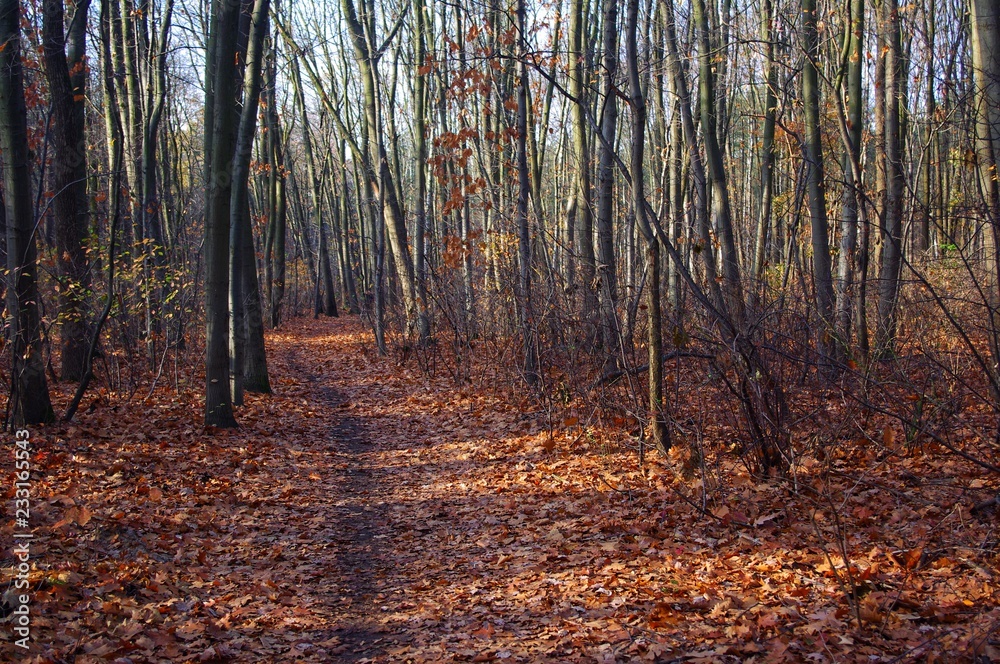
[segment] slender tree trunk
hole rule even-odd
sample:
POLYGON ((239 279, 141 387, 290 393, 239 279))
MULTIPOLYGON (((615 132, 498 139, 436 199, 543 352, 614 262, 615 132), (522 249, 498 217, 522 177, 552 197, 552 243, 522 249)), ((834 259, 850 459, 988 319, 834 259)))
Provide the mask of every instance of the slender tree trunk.
POLYGON ((336 296, 331 265, 326 218, 324 214, 320 180, 316 168, 316 161, 313 149, 312 133, 305 101, 305 96, 297 59, 290 68, 296 101, 302 121, 302 136, 312 213, 315 217, 318 239, 318 255, 316 279, 316 311, 328 316, 338 316, 336 296))
POLYGON ((842 198, 840 254, 838 258, 836 304, 836 336, 844 351, 849 354, 851 337, 851 325, 854 290, 854 274, 858 260, 857 240, 859 211, 864 202, 862 198, 860 173, 855 171, 855 166, 861 165, 861 147, 864 111, 862 85, 864 46, 864 18, 865 0, 851 0, 851 14, 847 40, 847 125, 849 145, 845 146, 844 171, 852 175, 843 187, 842 198))
POLYGON ((821 364, 826 365, 836 361, 836 346, 834 342, 834 300, 828 225, 826 209, 825 180, 820 122, 818 76, 819 54, 816 21, 816 0, 802 0, 803 42, 805 61, 803 76, 803 94, 805 125, 804 151, 807 162, 807 178, 813 254, 813 268, 817 306, 821 328, 818 332, 818 347, 821 364))
POLYGON ((898 0, 883 0, 883 24, 887 48, 885 58, 885 180, 886 184, 883 220, 883 244, 879 278, 878 321, 877 341, 878 353, 882 358, 894 355, 897 319, 896 314, 898 302, 902 256, 902 223, 904 184, 900 100, 901 96, 902 54, 898 0))
POLYGON ((249 218, 249 192, 248 188, 249 168, 252 155, 253 139, 256 132, 262 76, 261 72, 265 37, 268 32, 268 22, 269 0, 256 0, 253 7, 243 84, 243 101, 232 167, 233 179, 230 208, 230 307, 229 350, 233 403, 241 406, 243 401, 245 356, 248 340, 248 329, 246 323, 246 308, 249 294, 244 292, 245 285, 243 252, 246 246, 242 235, 249 230, 244 223, 244 217, 249 218))
POLYGON ((714 70, 714 95, 716 107, 716 129, 720 152, 725 160, 729 134, 728 97, 729 74, 731 66, 730 39, 732 12, 732 0, 721 0, 721 8, 717 0, 705 0, 710 3, 709 8, 712 32, 713 57, 716 63, 714 70))
MULTIPOLYGON (((155 44, 149 45, 145 33, 135 41, 141 44, 149 62, 146 74, 148 91, 146 108, 140 127, 140 173, 141 181, 137 189, 141 211, 141 223, 144 235, 150 242, 144 250, 144 277, 150 281, 144 290, 147 317, 146 332, 147 353, 151 366, 155 366, 158 354, 156 345, 159 335, 163 312, 165 269, 167 262, 161 197, 157 177, 159 168, 157 152, 161 124, 167 100, 167 51, 174 6, 174 0, 166 0, 155 44)), ((149 12, 148 4, 144 2, 137 12, 149 12)), ((145 26, 149 20, 145 15, 137 25, 145 26)))
POLYGON ((744 315, 744 302, 727 179, 722 150, 719 144, 716 113, 714 60, 715 56, 712 49, 705 0, 694 0, 693 8, 699 43, 699 78, 702 131, 705 142, 705 152, 711 180, 713 225, 722 246, 722 275, 725 286, 725 294, 728 311, 741 321, 744 315))
POLYGON ((243 357, 243 387, 245 391, 262 394, 271 394, 271 389, 265 349, 263 306, 249 209, 245 209, 241 222, 244 227, 241 234, 243 247, 241 254, 242 262, 241 278, 244 303, 244 320, 246 331, 246 345, 243 357))
MULTIPOLYGON (((130 214, 134 241, 141 242, 146 236, 142 223, 144 217, 141 194, 142 180, 142 147, 143 125, 142 97, 140 83, 140 55, 136 32, 137 10, 132 0, 117 0, 120 26, 120 35, 119 48, 121 52, 122 69, 124 78, 124 93, 122 109, 124 117, 123 128, 126 147, 126 169, 130 190, 130 214)), ((140 254, 144 252, 144 248, 136 246, 135 251, 140 254)))
POLYGON ((266 115, 268 126, 267 138, 270 173, 271 200, 269 211, 272 233, 271 253, 272 269, 269 298, 271 327, 277 329, 281 325, 283 303, 286 287, 286 257, 287 211, 286 176, 284 161, 284 149, 280 124, 278 119, 276 85, 276 55, 272 49, 272 57, 269 63, 267 89, 267 108, 266 115))
POLYGON ((153 66, 148 75, 151 79, 151 97, 153 102, 148 115, 142 135, 141 152, 141 173, 142 177, 141 196, 144 234, 156 244, 152 250, 154 263, 160 268, 165 262, 161 205, 157 184, 157 158, 156 154, 159 132, 167 97, 167 59, 168 41, 174 5, 174 0, 167 0, 163 10, 159 32, 154 49, 148 54, 153 66))
POLYGON ((27 119, 21 58, 20 9, 18 0, 1 0, 0 5, 0 42, 5 46, 0 52, 0 156, 3 172, 8 278, 6 288, 10 347, 12 353, 11 420, 14 426, 52 422, 54 414, 49 396, 42 355, 38 301, 35 229, 31 180, 31 160, 28 147, 27 119))
POLYGON ((386 200, 384 185, 378 189, 378 209, 383 211, 381 218, 372 217, 374 249, 374 291, 375 297, 374 302, 376 323, 375 327, 376 345, 380 355, 387 355, 385 336, 385 299, 386 291, 385 287, 386 232, 386 224, 384 220, 386 200))
POLYGON ((614 148, 618 114, 617 107, 617 91, 615 79, 618 66, 617 16, 618 12, 618 0, 604 0, 603 57, 603 106, 601 110, 601 133, 603 139, 599 146, 597 228, 597 276, 600 284, 599 293, 601 312, 601 337, 606 352, 614 357, 619 345, 617 311, 617 276, 613 226, 614 204, 614 148))
POLYGON ((686 76, 681 65, 672 5, 666 1, 665 6, 666 31, 669 65, 678 96, 684 136, 688 148, 692 181, 692 193, 695 221, 699 237, 699 242, 695 249, 703 258, 706 270, 706 279, 713 298, 713 304, 724 316, 727 311, 727 301, 717 278, 718 272, 708 207, 707 184, 706 173, 697 141, 697 131, 692 110, 691 97, 686 76))
MULTIPOLYGON (((345 142, 342 138, 339 142, 339 163, 342 194, 340 199, 341 207, 339 217, 335 225, 335 230, 341 259, 342 281, 347 292, 348 309, 351 314, 360 314, 354 265, 363 266, 362 260, 355 261, 349 230, 351 217, 350 190, 346 173, 343 165, 346 161, 346 147, 345 142)), ((336 180, 331 172, 331 184, 336 180)))
POLYGON ((89 0, 81 0, 77 3, 70 27, 68 55, 64 27, 63 0, 45 0, 42 33, 46 76, 52 100, 51 139, 52 143, 51 188, 55 194, 52 205, 56 229, 56 247, 58 274, 59 318, 61 325, 61 379, 66 380, 79 380, 83 377, 89 344, 87 329, 87 298, 91 285, 90 268, 85 246, 89 225, 89 204, 87 194, 87 148, 85 130, 84 100, 86 76, 73 71, 82 68, 89 0))
MULTIPOLYGON (((670 195, 670 238, 675 247, 679 245, 684 233, 685 199, 685 181, 683 164, 684 160, 684 140, 679 103, 675 101, 673 115, 670 126, 669 169, 668 175, 670 195)), ((671 256, 670 269, 668 277, 668 295, 673 315, 677 321, 679 327, 682 323, 682 291, 681 264, 671 256)), ((669 76, 671 92, 677 87, 673 76, 669 76)), ((677 331, 679 339, 681 330, 677 331)))
POLYGON ((380 123, 379 81, 376 70, 377 63, 369 48, 364 27, 360 21, 353 0, 341 0, 355 52, 356 60, 361 73, 364 95, 365 110, 369 127, 369 137, 375 157, 378 161, 377 169, 373 164, 368 169, 368 179, 379 188, 378 194, 384 201, 383 213, 385 229, 402 283, 403 300, 406 313, 407 327, 411 329, 416 325, 417 311, 414 267, 407 241, 407 233, 401 204, 397 197, 396 188, 380 123))
MULTIPOLYGON (((206 125, 211 127, 212 138, 208 161, 211 167, 206 185, 205 257, 206 267, 205 291, 206 301, 206 388, 205 421, 206 426, 236 427, 230 387, 228 341, 229 333, 229 259, 230 211, 232 188, 232 159, 234 139, 236 71, 235 58, 240 9, 239 4, 225 0, 213 0, 214 53, 209 54, 207 66, 213 68, 212 109, 214 117, 206 118, 206 125)), ((210 107, 206 101, 206 113, 210 107)))
POLYGON ((926 125, 925 142, 923 147, 922 186, 920 193, 921 203, 921 210, 915 226, 914 249, 918 252, 927 252, 931 245, 931 228, 933 224, 933 208, 935 176, 935 155, 937 139, 936 119, 935 78, 934 54, 936 38, 936 2, 928 2, 924 8, 926 41, 927 39, 926 72, 925 121, 926 125))
MULTIPOLYGON (((585 86, 586 62, 585 0, 571 0, 570 29, 570 46, 568 68, 570 93, 576 101, 572 103, 573 130, 573 142, 577 171, 574 190, 574 203, 576 235, 578 239, 583 297, 582 317, 585 326, 593 328, 593 320, 597 311, 597 294, 594 287, 596 265, 593 238, 593 211, 591 195, 590 154, 588 135, 586 90, 585 86)), ((594 340, 594 333, 587 331, 588 340, 594 340)))
MULTIPOLYGON (((872 135, 874 140, 875 161, 873 194, 874 206, 873 222, 877 222, 877 229, 873 224, 861 225, 861 240, 859 249, 858 300, 856 310, 856 322, 859 350, 865 358, 869 357, 872 349, 868 325, 868 300, 869 278, 872 260, 882 260, 878 251, 882 248, 885 224, 886 175, 887 171, 885 137, 886 107, 886 56, 888 49, 886 42, 886 28, 882 17, 885 0, 873 0, 873 14, 876 20, 876 50, 873 76, 874 80, 873 95, 872 135), (873 231, 878 233, 873 239, 873 231)), ((876 281, 876 296, 880 285, 876 281)))
POLYGON ((426 239, 427 221, 426 207, 427 189, 426 172, 427 174, 426 79, 431 66, 426 63, 426 46, 425 5, 424 0, 413 0, 413 8, 415 29, 414 42, 414 65, 413 87, 414 109, 415 192, 414 271, 417 305, 417 329, 420 341, 425 344, 430 338, 430 321, 428 304, 426 239))
POLYGON ((760 280, 763 274, 768 235, 774 232, 770 229, 774 194, 774 174, 775 152, 774 143, 777 105, 777 69, 774 56, 773 13, 773 0, 762 0, 761 37, 764 43, 765 55, 765 101, 761 156, 759 218, 758 216, 752 272, 755 280, 760 280))
MULTIPOLYGON (((467 340, 475 339, 477 326, 474 284, 474 255, 472 237, 472 222, 469 195, 463 195, 461 206, 456 212, 462 249, 461 253, 462 273, 462 294, 463 302, 462 317, 463 327, 467 340)), ((456 41, 458 48, 458 65, 460 73, 467 71, 465 36, 466 32, 462 8, 455 6, 455 23, 456 41)), ((542 223, 535 175, 537 167, 537 152, 535 148, 534 121, 529 121, 530 155, 533 161, 530 171, 532 178, 532 199, 538 223, 542 223)), ((472 181, 468 171, 468 163, 456 164, 456 175, 464 181, 472 181)), ((469 128, 464 115, 459 114, 459 133, 465 133, 469 128)), ((531 108, 529 95, 529 113, 531 108)))
POLYGON ((517 220, 519 256, 518 291, 519 315, 524 347, 524 367, 525 381, 533 387, 539 382, 538 353, 532 306, 531 249, 528 209, 530 190, 530 177, 527 154, 527 88, 528 84, 525 0, 517 0, 518 57, 517 116, 516 124, 517 134, 517 161, 518 177, 517 220))
MULTIPOLYGON (((117 110, 119 106, 115 84, 115 76, 114 59, 112 46, 113 20, 110 0, 100 0, 99 20, 101 75, 101 89, 104 98, 103 109, 105 132, 105 140, 107 151, 107 163, 114 164, 121 132, 117 110)), ((204 151, 206 159, 209 153, 209 147, 206 142, 204 151)), ((206 103, 211 96, 206 92, 206 103)), ((211 43, 205 47, 211 50, 211 43)))
POLYGON ((323 287, 322 311, 326 316, 339 317, 339 313, 336 298, 336 288, 327 232, 326 225, 322 224, 318 229, 319 239, 319 263, 318 267, 322 275, 323 287))
MULTIPOLYGON (((976 121, 976 144, 981 188, 984 198, 990 243, 988 259, 989 274, 987 300, 990 316, 990 339, 995 371, 1000 358, 1000 260, 997 253, 1000 249, 1000 186, 997 175, 1000 164, 1000 8, 988 0, 970 0, 976 121)), ((1000 393, 993 396, 1000 403, 1000 393)))
POLYGON ((638 0, 627 0, 626 45, 630 103, 632 114, 631 158, 632 203, 639 227, 646 244, 647 287, 647 344, 649 368, 648 377, 649 405, 649 440, 659 450, 665 452, 670 445, 664 412, 662 361, 662 331, 660 309, 660 261, 659 244, 647 215, 644 187, 644 136, 646 120, 646 105, 640 82, 637 43, 638 0))

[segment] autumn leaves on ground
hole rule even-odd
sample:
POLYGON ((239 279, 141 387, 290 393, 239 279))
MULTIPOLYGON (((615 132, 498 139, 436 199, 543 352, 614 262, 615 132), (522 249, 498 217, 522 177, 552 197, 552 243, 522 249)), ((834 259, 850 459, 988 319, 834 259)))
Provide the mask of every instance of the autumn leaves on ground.
MULTIPOLYGON (((33 494, 32 647, 27 662, 305 661, 716 662, 990 661, 1000 620, 995 590, 997 534, 990 509, 969 512, 989 489, 976 473, 940 451, 902 457, 889 441, 864 441, 827 459, 800 459, 789 479, 751 479, 732 457, 709 454, 693 473, 690 457, 650 455, 641 469, 634 449, 613 437, 594 414, 563 409, 540 411, 537 401, 474 383, 464 388, 395 357, 379 358, 357 320, 296 321, 269 339, 276 394, 250 397, 238 431, 204 431, 196 382, 180 393, 160 387, 148 401, 92 398, 73 424, 36 429, 33 494)), ((7 624, 0 649, 4 662, 20 659, 7 624)))

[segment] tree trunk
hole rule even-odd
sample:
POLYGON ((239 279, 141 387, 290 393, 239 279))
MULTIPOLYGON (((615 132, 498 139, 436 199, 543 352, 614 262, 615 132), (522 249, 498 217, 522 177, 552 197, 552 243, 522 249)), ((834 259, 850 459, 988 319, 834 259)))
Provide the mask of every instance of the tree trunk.
POLYGON ((666 452, 669 446, 668 432, 664 415, 664 408, 662 364, 662 331, 660 309, 660 257, 658 240, 647 216, 644 186, 644 136, 646 120, 646 107, 639 76, 637 33, 638 0, 628 0, 626 28, 626 54, 628 72, 630 103, 632 114, 631 157, 632 203, 640 231, 646 243, 647 289, 647 330, 649 413, 648 435, 652 444, 662 452, 666 452))
POLYGON ((209 54, 207 66, 213 68, 211 93, 213 117, 206 117, 206 127, 211 127, 212 140, 208 160, 211 166, 206 187, 205 254, 206 270, 205 287, 206 305, 206 387, 205 426, 235 427, 229 375, 229 236, 234 136, 236 72, 235 56, 240 9, 239 3, 222 0, 213 0, 214 26, 217 32, 213 35, 215 53, 209 54))
POLYGON ((813 254, 813 268, 817 307, 820 319, 817 348, 819 352, 821 365, 827 366, 836 361, 834 338, 834 300, 825 193, 825 182, 819 109, 818 62, 819 52, 817 38, 816 0, 802 0, 804 65, 803 80, 803 92, 805 131, 804 151, 807 164, 807 178, 813 254))
POLYGON ((516 121, 517 143, 518 193, 516 213, 517 217, 519 270, 518 277, 518 295, 519 315, 524 347, 524 373, 526 382, 533 387, 539 382, 538 353, 532 308, 531 249, 528 210, 530 191, 530 177, 527 154, 527 88, 528 84, 525 6, 525 0, 517 0, 518 56, 517 117, 516 121))
POLYGON ((926 56, 926 76, 925 117, 926 129, 923 149, 922 184, 920 195, 922 209, 915 225, 914 248, 916 252, 927 252, 931 245, 931 228, 933 224, 933 210, 935 174, 935 150, 937 141, 936 114, 934 53, 936 37, 936 2, 928 2, 924 9, 926 39, 928 52, 926 56))
POLYGON ((147 71, 147 102, 142 119, 138 124, 140 131, 138 151, 140 155, 138 175, 141 179, 136 188, 141 216, 142 235, 149 241, 142 251, 144 278, 147 282, 143 292, 145 303, 147 356, 151 367, 155 366, 158 354, 157 346, 163 313, 163 309, 166 257, 163 227, 162 208, 157 181, 157 153, 159 130, 167 98, 167 49, 174 5, 173 0, 166 0, 155 44, 149 45, 145 27, 148 21, 149 4, 143 3, 136 12, 143 15, 136 24, 143 27, 142 34, 136 38, 136 44, 142 44, 140 51, 148 58, 150 66, 147 71))
POLYGON ((709 218, 708 182, 698 146, 697 132, 691 110, 691 98, 677 48, 677 36, 674 28, 672 10, 667 25, 667 42, 670 52, 671 65, 680 95, 681 115, 684 121, 684 133, 691 156, 691 173, 694 179, 695 205, 701 243, 698 249, 704 258, 707 278, 720 311, 726 316, 733 314, 742 319, 742 293, 739 281, 739 267, 736 262, 735 243, 732 237, 732 219, 729 206, 729 194, 715 127, 715 115, 714 88, 712 80, 712 55, 704 0, 695 0, 693 20, 697 31, 699 44, 699 77, 702 132, 705 140, 705 158, 712 176, 713 203, 712 208, 714 219, 709 218), (723 240, 723 281, 727 284, 724 292, 717 279, 719 275, 715 257, 713 227, 723 240))
POLYGON ((738 257, 735 241, 730 198, 722 150, 719 144, 716 113, 714 61, 715 56, 712 49, 705 0, 694 0, 693 15, 699 40, 699 68, 700 104, 702 131, 705 143, 705 152, 711 180, 713 226, 719 238, 722 249, 722 275, 725 286, 725 294, 727 309, 738 321, 742 321, 744 314, 744 304, 738 257))
MULTIPOLYGON (((970 0, 971 13, 976 123, 976 143, 980 180, 985 206, 991 244, 988 260, 989 271, 987 301, 990 317, 989 331, 995 371, 1000 359, 1000 312, 1000 260, 997 253, 1000 249, 1000 185, 997 180, 997 173, 1000 166, 1000 10, 991 0, 970 0)), ((993 396, 1000 403, 1000 393, 993 396)))
POLYGON ((245 391, 262 394, 268 394, 272 392, 269 379, 265 348, 263 306, 249 209, 244 212, 241 222, 244 227, 241 235, 243 244, 241 277, 244 302, 244 320, 246 331, 246 345, 243 357, 243 386, 245 391))
POLYGON ((268 32, 268 22, 269 0, 255 0, 252 15, 243 84, 243 102, 232 165, 233 181, 230 208, 230 311, 229 346, 231 386, 234 405, 241 405, 243 400, 245 356, 248 340, 248 329, 246 325, 246 311, 249 293, 244 292, 244 251, 246 246, 243 235, 250 230, 244 222, 244 217, 249 218, 249 193, 248 188, 249 168, 252 155, 253 139, 256 132, 262 76, 261 71, 265 38, 268 32))
POLYGON ((284 149, 282 134, 278 118, 276 86, 276 53, 270 60, 267 94, 267 109, 266 114, 268 126, 267 138, 270 167, 270 177, 271 199, 269 210, 272 232, 271 254, 272 272, 270 283, 270 322, 273 329, 280 327, 283 301, 286 288, 286 257, 287 211, 286 176, 283 153, 284 149))
POLYGON ((87 195, 87 148, 85 130, 85 89, 86 75, 82 74, 88 11, 90 0, 78 0, 70 26, 68 55, 64 35, 63 0, 45 0, 42 31, 46 76, 52 101, 51 137, 53 149, 51 168, 51 188, 55 195, 52 205, 56 228, 56 249, 58 273, 59 317, 61 324, 61 380, 80 380, 84 374, 89 342, 87 330, 86 300, 91 288, 90 268, 85 247, 89 226, 89 203, 87 195))
MULTIPOLYGON (((335 218, 335 224, 334 228, 338 246, 342 276, 342 282, 346 291, 349 313, 356 314, 360 313, 354 267, 355 263, 349 231, 351 215, 350 194, 346 172, 343 167, 346 160, 346 151, 345 140, 340 140, 339 145, 339 157, 342 195, 339 200, 341 207, 335 218)), ((330 178, 332 184, 336 180, 332 172, 330 178)), ((356 264, 361 265, 360 259, 356 264)))
POLYGON ((295 96, 302 122, 302 135, 312 212, 317 221, 316 225, 318 237, 318 256, 316 280, 317 299, 316 310, 327 316, 338 316, 336 296, 331 265, 326 218, 324 214, 321 186, 317 172, 309 119, 306 107, 304 92, 297 59, 290 67, 295 96))
POLYGON ((858 222, 860 206, 864 203, 861 190, 861 173, 855 172, 855 166, 861 165, 861 147, 864 111, 862 89, 864 46, 864 0, 852 0, 850 22, 847 39, 847 137, 850 143, 845 146, 844 169, 851 176, 844 185, 842 196, 841 229, 840 251, 837 271, 836 336, 844 351, 849 354, 851 338, 851 326, 854 283, 854 273, 858 259, 857 253, 858 222))
POLYGON ((599 297, 601 312, 601 336, 605 351, 613 357, 617 352, 619 347, 619 333, 617 315, 617 276, 613 226, 614 204, 614 151, 618 112, 617 107, 617 89, 615 79, 618 66, 617 17, 618 0, 604 0, 603 53, 603 105, 600 116, 602 140, 599 146, 597 228, 597 276, 599 283, 599 297))
POLYGON ((374 186, 378 186, 378 194, 385 204, 382 209, 385 229, 402 283, 403 298, 408 330, 416 325, 417 311, 414 266, 407 241, 407 233, 401 204, 396 195, 396 188, 380 123, 379 79, 377 73, 377 63, 369 49, 364 28, 359 19, 353 0, 341 0, 354 48, 356 59, 361 75, 364 93, 364 103, 369 129, 369 137, 375 157, 378 161, 377 168, 369 163, 367 167, 367 176, 374 186))
MULTIPOLYGON (((142 97, 140 86, 139 60, 140 56, 136 32, 136 24, 138 12, 132 0, 119 0, 118 7, 120 26, 120 37, 119 46, 124 77, 124 97, 119 99, 123 102, 121 108, 124 118, 122 125, 126 151, 126 169, 130 190, 130 211, 133 239, 137 243, 146 237, 143 225, 144 215, 142 205, 142 146, 143 124, 142 97)), ((142 255, 145 251, 145 247, 134 247, 135 252, 142 255)))
MULTIPOLYGON (((670 196, 670 240, 678 247, 684 233, 685 199, 685 181, 683 164, 684 140, 679 102, 675 102, 673 115, 670 127, 670 139, 668 176, 670 196)), ((670 271, 668 277, 668 295, 673 315, 679 327, 677 331, 679 335, 683 320, 682 311, 682 291, 681 264, 671 256, 670 261, 670 271)), ((675 90, 676 86, 673 76, 669 76, 671 91, 675 90)))
POLYGON ((0 155, 3 171, 8 278, 7 301, 10 347, 12 354, 12 374, 10 417, 14 426, 46 423, 55 420, 46 382, 40 337, 34 216, 31 180, 31 160, 28 147, 27 121, 20 41, 20 9, 18 0, 0 0, 0 42, 5 46, 0 52, 0 155))
POLYGON ((668 61, 678 98, 684 136, 688 149, 692 182, 692 193, 695 221, 700 241, 693 249, 703 257, 706 270, 706 278, 713 300, 713 304, 724 317, 727 311, 727 302, 717 277, 718 273, 708 208, 707 183, 704 165, 697 141, 697 133, 692 110, 691 97, 686 76, 681 65, 674 20, 673 6, 667 1, 665 13, 668 61))
POLYGON ((597 311, 597 295, 594 285, 596 266, 593 239, 593 211, 591 195, 590 154, 588 135, 586 89, 584 81, 586 74, 586 37, 585 0, 572 0, 570 19, 569 59, 568 63, 569 91, 576 101, 572 102, 573 132, 573 143, 577 170, 574 189, 575 233, 578 240, 583 297, 582 316, 584 325, 591 329, 587 331, 588 342, 594 340, 593 321, 597 311))
POLYGON ((902 67, 902 54, 898 0, 883 0, 883 26, 887 48, 885 58, 885 118, 884 122, 885 138, 885 179, 886 185, 883 218, 883 244, 879 278, 877 348, 880 357, 891 357, 895 352, 896 320, 902 258, 902 223, 904 184, 900 103, 902 67))
POLYGON ((415 26, 413 91, 414 107, 415 194, 414 267, 417 307, 417 330, 421 343, 426 343, 430 337, 430 318, 428 310, 426 236, 427 225, 426 204, 427 193, 426 94, 426 76, 430 69, 430 65, 426 64, 426 44, 425 7, 424 0, 413 0, 413 9, 415 26))
POLYGON ((760 181, 760 197, 752 272, 755 280, 760 280, 763 274, 768 235, 773 233, 770 228, 774 195, 774 172, 775 154, 774 143, 777 105, 777 70, 774 59, 773 26, 773 0, 762 0, 761 36, 765 51, 765 102, 762 138, 760 181))

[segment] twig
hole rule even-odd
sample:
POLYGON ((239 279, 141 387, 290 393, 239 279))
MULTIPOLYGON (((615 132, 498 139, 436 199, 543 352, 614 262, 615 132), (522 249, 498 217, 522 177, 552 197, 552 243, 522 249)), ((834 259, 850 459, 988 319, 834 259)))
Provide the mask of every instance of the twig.
MULTIPOLYGON (((645 364, 630 370, 624 369, 605 374, 592 384, 589 389, 594 389, 608 383, 615 381, 625 375, 635 375, 649 370, 649 364, 645 364)), ((705 359, 715 359, 713 355, 691 351, 675 350, 661 355, 661 364, 666 363, 667 361, 681 357, 687 357, 705 359)))
POLYGON ((112 221, 109 233, 109 253, 107 299, 105 307, 95 326, 88 350, 85 365, 85 372, 70 404, 63 418, 64 421, 70 421, 75 414, 93 376, 93 361, 102 328, 110 313, 114 300, 114 293, 115 237, 120 219, 120 169, 123 156, 123 143, 119 139, 114 158, 115 166, 111 192, 113 197, 112 212, 112 221))

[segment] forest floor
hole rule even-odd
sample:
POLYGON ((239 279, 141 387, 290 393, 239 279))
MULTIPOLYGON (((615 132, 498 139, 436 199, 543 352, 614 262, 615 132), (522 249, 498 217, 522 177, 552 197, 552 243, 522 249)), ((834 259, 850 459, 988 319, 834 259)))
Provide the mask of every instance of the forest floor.
MULTIPOLYGON (((205 431, 197 382, 186 390, 158 389, 146 402, 119 403, 92 396, 75 422, 33 430, 31 648, 27 654, 14 646, 9 614, 0 625, 0 660, 43 662, 389 662, 494 661, 525 662, 869 662, 1000 661, 996 514, 968 510, 996 490, 994 480, 937 451, 906 455, 886 441, 863 441, 823 460, 801 459, 792 480, 752 479, 732 455, 709 456, 701 472, 684 473, 679 458, 652 455, 641 470, 634 450, 606 441, 585 413, 558 412, 555 425, 529 401, 467 387, 377 355, 357 319, 297 320, 268 338, 274 396, 249 396, 236 431, 205 431)), ((12 542, 13 481, 5 471, 3 540, 12 542)), ((6 544, 0 561, 7 581, 17 562, 6 544)))

